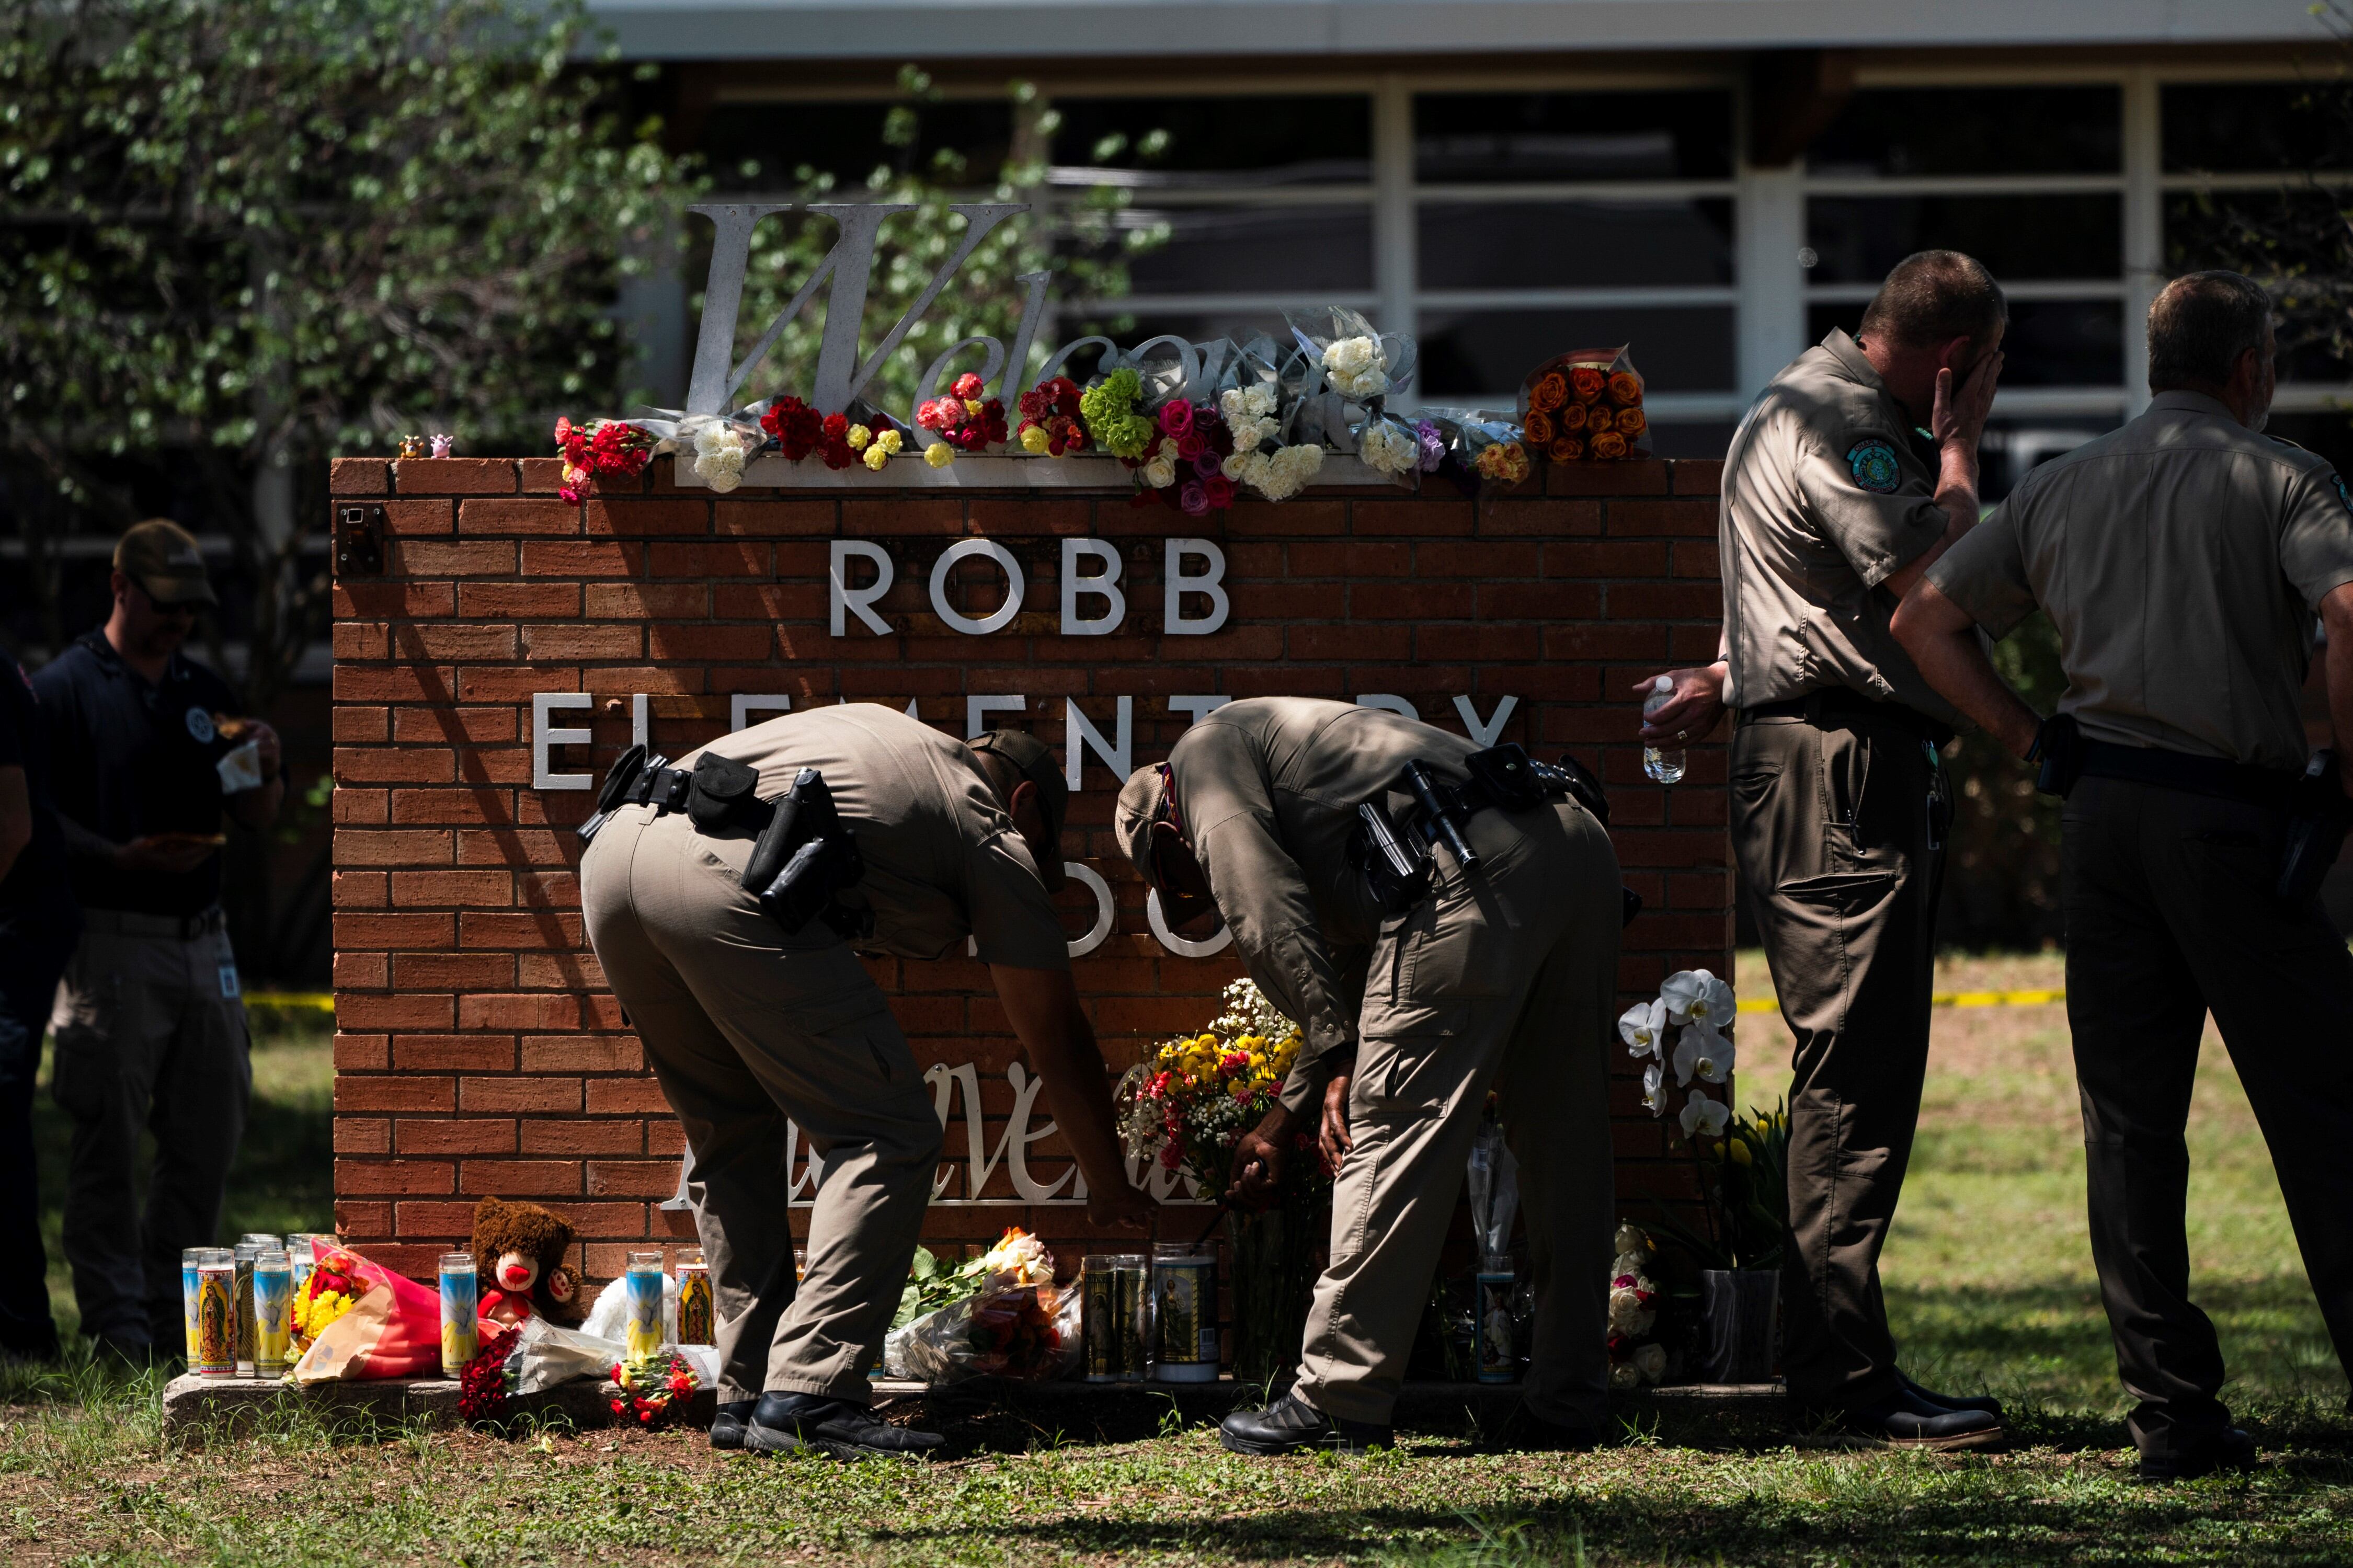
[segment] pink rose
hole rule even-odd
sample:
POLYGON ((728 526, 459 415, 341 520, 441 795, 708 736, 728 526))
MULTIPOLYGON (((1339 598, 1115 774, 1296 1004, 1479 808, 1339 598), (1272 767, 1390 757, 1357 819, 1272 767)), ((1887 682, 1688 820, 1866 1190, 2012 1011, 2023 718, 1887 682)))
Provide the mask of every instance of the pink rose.
POLYGON ((1193 429, 1194 411, 1190 403, 1177 398, 1164 405, 1158 412, 1158 419, 1161 429, 1173 437, 1183 437, 1193 429))
POLYGON ((1186 432, 1178 438, 1176 447, 1178 458, 1187 460, 1198 459, 1208 449, 1207 443, 1197 426, 1186 432))

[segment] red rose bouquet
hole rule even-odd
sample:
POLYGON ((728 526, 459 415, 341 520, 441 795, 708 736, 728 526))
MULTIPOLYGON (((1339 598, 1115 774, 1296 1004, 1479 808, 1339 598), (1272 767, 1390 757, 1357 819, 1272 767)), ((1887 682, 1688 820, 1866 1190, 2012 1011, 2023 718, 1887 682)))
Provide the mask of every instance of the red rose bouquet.
POLYGON ((567 502, 578 503, 600 478, 637 479, 642 472, 652 453, 655 439, 646 432, 621 421, 599 420, 575 425, 566 417, 559 417, 553 437, 565 465, 558 494, 567 502))

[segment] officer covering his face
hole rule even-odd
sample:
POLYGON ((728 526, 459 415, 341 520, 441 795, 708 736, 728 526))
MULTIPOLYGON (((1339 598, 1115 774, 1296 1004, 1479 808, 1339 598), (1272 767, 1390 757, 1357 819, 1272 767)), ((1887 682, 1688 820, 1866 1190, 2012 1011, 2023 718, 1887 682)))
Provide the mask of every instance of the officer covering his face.
POLYGON ((870 1412, 868 1373, 904 1285, 939 1161, 943 1134, 920 1068, 858 950, 923 961, 959 953, 970 935, 1082 1169, 1092 1223, 1138 1226, 1151 1205, 1127 1180, 1111 1125, 1109 1079, 1071 979, 1065 937, 1040 871, 1060 883, 1064 784, 1047 749, 1027 734, 999 731, 964 745, 890 708, 855 703, 778 718, 723 737, 669 769, 625 757, 607 784, 581 869, 587 935, 689 1141, 698 1230, 714 1278, 723 1380, 713 1447, 911 1453, 941 1439, 884 1425, 870 1412), (789 1117, 824 1170, 808 1219, 807 1274, 796 1292, 785 1158, 789 1117))
POLYGON ((1520 1164, 1537 1312, 1526 1394, 1536 1442, 1590 1443, 1606 1395, 1606 1279, 1614 1217, 1606 1075, 1622 911, 1617 859, 1601 824, 1516 747, 1488 748, 1394 713, 1321 700, 1271 698, 1232 701, 1206 715, 1179 739, 1166 763, 1139 770, 1122 792, 1115 821, 1124 849, 1158 894, 1176 930, 1206 933, 1221 915, 1254 981, 1303 1030, 1305 1043, 1279 1102, 1239 1149, 1237 1199, 1265 1201, 1299 1129, 1320 1129, 1323 1152, 1337 1167, 1330 1265, 1315 1289, 1296 1384, 1276 1405, 1226 1419, 1225 1446, 1250 1455, 1387 1444, 1397 1391, 1489 1089, 1497 1089, 1507 1140, 1520 1164))

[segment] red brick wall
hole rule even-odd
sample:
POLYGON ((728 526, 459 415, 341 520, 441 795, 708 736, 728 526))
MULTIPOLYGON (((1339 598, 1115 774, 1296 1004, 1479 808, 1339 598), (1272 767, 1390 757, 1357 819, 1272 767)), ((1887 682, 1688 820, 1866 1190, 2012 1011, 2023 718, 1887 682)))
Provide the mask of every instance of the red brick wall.
MULTIPOLYGON (((741 491, 725 499, 670 486, 665 459, 638 491, 563 503, 551 459, 338 462, 334 494, 385 507, 385 571, 336 585, 334 914, 338 1224, 378 1256, 422 1271, 485 1194, 547 1201, 578 1223, 591 1276, 614 1274, 626 1246, 671 1232, 656 1205, 673 1190, 681 1140, 583 939, 574 833, 594 796, 533 788, 532 693, 584 690, 596 706, 556 721, 593 728, 596 743, 558 752, 562 768, 599 773, 629 741, 631 694, 650 693, 654 746, 676 757, 726 729, 732 692, 788 692, 797 710, 842 698, 888 701, 961 736, 968 693, 1026 693, 1026 723, 1060 752, 1067 695, 1109 736, 1117 695, 1134 696, 1134 761, 1156 760, 1188 720, 1165 710, 1168 694, 1405 695, 1430 721, 1460 730, 1452 698, 1467 694, 1482 718, 1507 694, 1520 700, 1502 733, 1548 756, 1567 748, 1608 779, 1625 874, 1649 908, 1629 931, 1621 980, 1630 1000, 1680 966, 1728 971, 1731 918, 1722 746, 1696 747, 1688 783, 1670 792, 1643 781, 1635 741, 1637 677, 1714 656, 1717 605, 1713 461, 1567 466, 1475 506, 1447 490, 1335 489, 1197 520, 1113 494, 1042 497, 868 490, 741 491), (991 637, 954 633, 933 613, 926 584, 940 550, 975 534, 1001 542, 1026 563, 1029 598, 1015 625, 991 637), (1172 533, 1220 540, 1232 616, 1210 637, 1161 637, 1161 544, 1172 533), (1112 540, 1124 553, 1127 620, 1112 637, 1060 635, 1060 537, 1112 540), (828 541, 871 539, 893 553, 898 584, 879 607, 900 635, 828 634, 828 541)), ((1091 752, 1065 848, 1107 878, 1119 901, 1115 933, 1075 969, 1108 1054, 1122 1065, 1165 1035, 1206 1023, 1234 960, 1176 958, 1146 930, 1139 885, 1105 831, 1118 781, 1091 752)), ((1003 1078, 1013 1044, 977 963, 874 961, 921 1063, 976 1063, 994 1148, 1013 1096, 1003 1078)), ((1613 1092, 1621 1200, 1684 1194, 1688 1179, 1618 1057, 1613 1092)), ((928 1234, 955 1243, 1024 1223, 1053 1241, 1084 1239, 1082 1209, 937 1205, 928 1234)), ((964 1109, 957 1098, 944 1155, 964 1194, 964 1109)), ((1068 1164, 1052 1139, 1033 1147, 1030 1168, 1050 1184, 1068 1164)), ((1093 900, 1076 887, 1065 895, 1072 933, 1085 931, 1093 900)), ((1000 590, 979 585, 965 603, 984 615, 1000 590)), ((985 1195, 1010 1195, 1001 1167, 985 1195)))

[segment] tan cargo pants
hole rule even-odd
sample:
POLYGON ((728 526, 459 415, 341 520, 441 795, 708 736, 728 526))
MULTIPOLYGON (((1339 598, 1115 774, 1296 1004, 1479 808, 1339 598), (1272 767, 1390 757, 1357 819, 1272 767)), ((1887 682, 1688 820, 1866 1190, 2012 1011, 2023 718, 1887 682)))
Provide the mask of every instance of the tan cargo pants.
POLYGON ((1731 748, 1732 836, 1740 870, 1754 900, 1766 958, 1794 1045, 1787 1179, 1789 1238, 1782 1270, 1783 1365, 1790 1397, 1803 1408, 1857 1409, 1894 1394, 1900 1379, 1876 1266, 1903 1184, 1917 1123, 1928 1050, 1933 997, 1935 916, 1946 853, 1930 844, 1929 799, 1936 771, 1926 742, 1903 726, 1873 718, 1826 714, 1819 721, 1764 716, 1737 725, 1731 748))
POLYGON ((1386 924, 1371 955, 1348 1110, 1354 1144, 1335 1185, 1331 1263, 1314 1291, 1296 1389, 1317 1409, 1340 1419, 1388 1423, 1491 1088, 1518 1169, 1535 1313, 1525 1399, 1535 1415, 1560 1425, 1598 1426, 1607 1400, 1607 1294, 1615 1204, 1607 1078, 1622 919, 1619 863, 1604 829, 1578 806, 1564 805, 1508 816, 1489 810, 1469 819, 1469 838, 1484 864, 1467 879, 1439 851, 1446 879, 1434 898, 1386 924))
POLYGON ((691 1147, 697 1226, 714 1283, 724 1402, 789 1391, 868 1404, 868 1374, 904 1287, 940 1156, 943 1131, 912 1054, 882 994, 849 948, 819 922, 787 939, 738 883, 752 841, 700 836, 686 816, 630 805, 601 828, 582 859, 582 899, 590 941, 691 1147), (825 1167, 807 1226, 807 1274, 796 1292, 786 1163, 788 1117, 825 1167))
POLYGON ((180 1258, 183 1248, 214 1243, 228 1173, 243 1131, 251 1082, 248 1029, 233 951, 217 912, 189 920, 122 911, 86 910, 83 936, 66 970, 52 1022, 55 1037, 54 1099, 73 1121, 62 1235, 84 1332, 174 1354, 183 1343, 180 1258), (153 1132, 157 1146, 142 1213, 137 1178, 142 1133, 153 1132))

